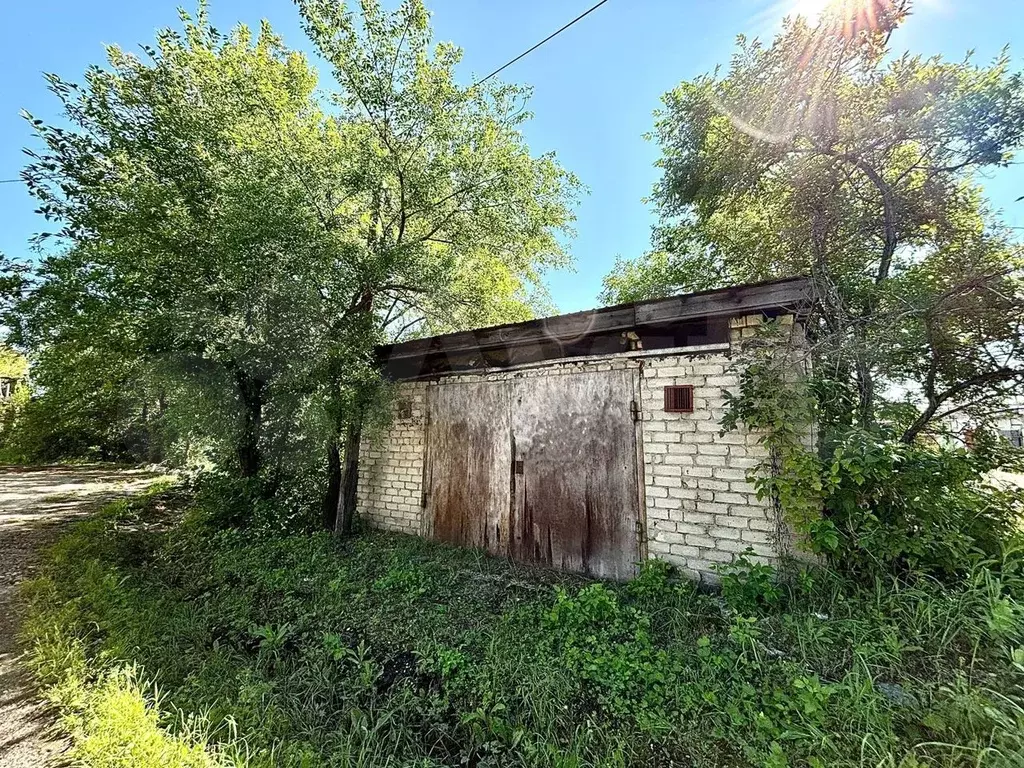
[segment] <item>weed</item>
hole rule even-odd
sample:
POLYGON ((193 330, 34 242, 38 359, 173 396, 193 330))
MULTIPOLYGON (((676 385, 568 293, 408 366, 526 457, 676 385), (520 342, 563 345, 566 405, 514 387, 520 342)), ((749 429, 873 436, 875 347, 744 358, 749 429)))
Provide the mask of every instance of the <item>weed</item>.
POLYGON ((852 582, 828 569, 807 569, 790 583, 780 581, 772 568, 743 557, 722 572, 723 597, 704 595, 662 563, 649 563, 629 585, 604 584, 521 567, 409 537, 369 533, 341 542, 326 534, 215 530, 191 519, 172 526, 148 524, 166 502, 154 497, 115 504, 78 526, 54 549, 47 572, 28 591, 34 609, 25 630, 34 644, 33 666, 75 737, 75 759, 82 765, 419 766, 766 766, 934 768, 1018 766, 1024 758, 1024 622, 1021 567, 1012 552, 1000 563, 976 562, 954 586, 927 579, 852 582))

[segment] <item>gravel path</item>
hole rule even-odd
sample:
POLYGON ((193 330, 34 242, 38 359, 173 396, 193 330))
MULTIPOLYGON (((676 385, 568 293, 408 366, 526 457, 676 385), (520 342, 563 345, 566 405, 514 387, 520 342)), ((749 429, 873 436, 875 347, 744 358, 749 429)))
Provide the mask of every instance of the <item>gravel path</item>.
POLYGON ((19 619, 18 584, 36 574, 44 550, 56 540, 69 523, 114 498, 143 491, 159 474, 139 470, 120 470, 103 467, 49 467, 36 469, 0 468, 0 768, 35 768, 49 764, 66 749, 66 742, 50 728, 51 719, 45 708, 36 698, 27 674, 18 663, 21 650, 17 645, 17 627, 19 619))

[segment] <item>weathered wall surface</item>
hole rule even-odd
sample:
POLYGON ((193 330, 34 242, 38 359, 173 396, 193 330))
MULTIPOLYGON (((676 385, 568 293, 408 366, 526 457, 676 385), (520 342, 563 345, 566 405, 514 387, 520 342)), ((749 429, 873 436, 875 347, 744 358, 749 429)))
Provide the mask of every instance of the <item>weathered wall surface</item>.
POLYGON ((743 337, 752 336, 761 316, 733 319, 729 353, 700 356, 670 356, 647 359, 642 376, 643 445, 646 468, 646 506, 649 555, 674 563, 692 577, 714 580, 714 565, 726 562, 749 548, 764 559, 771 560, 790 548, 790 538, 769 500, 759 500, 746 475, 766 457, 766 451, 758 442, 758 437, 741 428, 721 435, 720 423, 725 414, 724 390, 734 390, 738 383, 735 373, 729 369, 743 337), (663 387, 677 385, 694 386, 694 413, 667 413, 663 406, 663 387))
POLYGON ((371 526, 385 530, 414 534, 420 534, 426 420, 426 383, 408 382, 398 385, 391 423, 383 430, 369 430, 361 444, 357 493, 357 514, 371 526))
POLYGON ((426 388, 459 381, 498 381, 524 377, 555 376, 583 370, 637 369, 639 378, 640 442, 644 477, 641 498, 642 553, 672 562, 690 576, 714 582, 714 565, 730 561, 749 547, 766 561, 792 549, 792 539, 768 500, 758 500, 746 474, 766 457, 756 436, 740 429, 721 435, 720 422, 725 413, 724 391, 737 387, 737 377, 729 369, 743 339, 752 335, 761 316, 731 320, 731 348, 665 353, 629 353, 603 358, 586 358, 517 370, 447 376, 432 384, 417 382, 398 384, 395 406, 408 408, 387 429, 367 437, 361 451, 358 513, 374 527, 411 533, 427 532, 421 521, 425 440, 426 388), (691 384, 694 388, 694 413, 669 413, 664 410, 664 386, 691 384))

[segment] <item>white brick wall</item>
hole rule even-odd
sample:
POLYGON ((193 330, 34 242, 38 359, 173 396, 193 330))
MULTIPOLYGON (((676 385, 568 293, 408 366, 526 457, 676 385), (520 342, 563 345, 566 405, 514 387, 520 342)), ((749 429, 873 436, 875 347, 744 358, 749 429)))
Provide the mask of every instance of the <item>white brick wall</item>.
MULTIPOLYGON (((735 389, 738 379, 730 369, 732 355, 744 338, 751 336, 760 316, 731 320, 731 348, 697 353, 629 353, 599 358, 584 358, 516 370, 454 375, 442 378, 440 383, 475 380, 497 381, 515 377, 560 375, 578 370, 639 369, 644 483, 641 515, 646 517, 646 555, 670 561, 691 577, 714 581, 713 567, 750 548, 762 559, 771 560, 791 550, 792 538, 778 519, 770 500, 759 501, 746 475, 767 456, 756 436, 741 428, 721 435, 720 422, 726 410, 723 389, 735 389), (664 409, 664 386, 691 384, 694 388, 694 413, 667 413, 664 409)), ((375 528, 420 534, 427 384, 419 381, 398 384, 395 402, 396 415, 389 428, 365 438, 361 450, 358 513, 375 528), (411 408, 411 415, 398 419, 396 410, 403 405, 411 408)))
POLYGON ((646 359, 641 378, 648 556, 668 560, 692 577, 714 580, 713 567, 750 548, 765 560, 778 556, 775 515, 769 501, 759 501, 746 473, 767 456, 756 436, 741 429, 721 435, 720 423, 726 411, 722 389, 733 389, 738 383, 730 369, 731 361, 727 352, 697 356, 677 355, 646 359), (664 411, 664 386, 689 385, 694 386, 694 413, 669 413, 664 411))
POLYGON ((357 514, 372 527, 417 535, 420 531, 426 415, 426 384, 421 382, 408 382, 397 385, 391 422, 386 428, 365 434, 361 445, 357 497, 357 514))

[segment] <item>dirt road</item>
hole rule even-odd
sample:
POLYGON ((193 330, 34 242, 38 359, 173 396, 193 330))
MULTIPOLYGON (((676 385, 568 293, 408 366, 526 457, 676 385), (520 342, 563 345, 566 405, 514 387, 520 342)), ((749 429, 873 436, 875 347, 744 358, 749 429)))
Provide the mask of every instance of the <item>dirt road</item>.
POLYGON ((48 764, 65 749, 66 745, 50 728, 51 719, 35 696, 28 676, 19 664, 20 649, 17 644, 17 632, 20 615, 17 585, 37 572, 42 554, 68 524, 112 499, 144 490, 159 475, 141 470, 120 470, 103 467, 50 467, 31 470, 0 468, 0 768, 37 768, 48 764))

